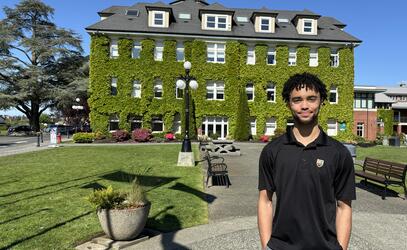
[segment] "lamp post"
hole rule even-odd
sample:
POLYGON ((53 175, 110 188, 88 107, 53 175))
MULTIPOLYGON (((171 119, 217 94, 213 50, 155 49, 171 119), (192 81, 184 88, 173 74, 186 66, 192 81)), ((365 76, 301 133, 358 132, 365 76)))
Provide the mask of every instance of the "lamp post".
POLYGON ((198 89, 198 84, 194 77, 190 76, 190 70, 192 66, 190 62, 186 61, 184 64, 185 76, 180 76, 176 83, 177 88, 185 90, 184 92, 185 110, 185 135, 183 141, 181 150, 178 161, 178 166, 189 166, 194 164, 194 158, 192 152, 191 143, 189 135, 189 127, 190 113, 189 104, 190 102, 189 87, 194 90, 198 89))
MULTIPOLYGON (((73 104, 72 109, 76 110, 76 120, 77 120, 75 129, 75 133, 77 133, 78 124, 81 122, 78 121, 79 115, 79 110, 82 110, 84 107, 82 105, 74 105, 73 104)), ((77 97, 75 100, 78 104, 80 104, 80 98, 77 97)))

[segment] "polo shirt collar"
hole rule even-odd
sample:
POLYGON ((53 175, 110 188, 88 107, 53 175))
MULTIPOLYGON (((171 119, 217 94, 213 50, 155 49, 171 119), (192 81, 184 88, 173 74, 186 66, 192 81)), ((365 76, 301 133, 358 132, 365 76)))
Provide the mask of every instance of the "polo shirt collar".
MULTIPOLYGON (((319 145, 325 146, 328 145, 328 139, 326 134, 320 126, 318 126, 320 130, 320 133, 318 137, 312 142, 308 145, 306 146, 309 147, 319 145)), ((285 144, 295 144, 302 145, 301 143, 297 141, 293 133, 293 126, 287 126, 286 130, 285 139, 285 144)))

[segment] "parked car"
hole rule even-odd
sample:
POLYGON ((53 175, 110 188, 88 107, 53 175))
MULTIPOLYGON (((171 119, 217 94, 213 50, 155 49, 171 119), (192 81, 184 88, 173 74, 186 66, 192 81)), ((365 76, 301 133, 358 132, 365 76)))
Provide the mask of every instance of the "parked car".
POLYGON ((19 125, 11 127, 10 127, 7 132, 7 135, 33 135, 35 133, 31 128, 29 125, 19 125))

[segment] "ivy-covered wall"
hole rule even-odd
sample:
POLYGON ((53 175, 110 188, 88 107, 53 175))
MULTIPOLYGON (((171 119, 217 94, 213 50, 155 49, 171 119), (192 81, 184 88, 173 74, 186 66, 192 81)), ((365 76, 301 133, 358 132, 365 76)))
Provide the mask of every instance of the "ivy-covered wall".
POLYGON ((384 123, 384 135, 389 136, 391 136, 393 133, 393 123, 394 111, 390 109, 378 109, 378 119, 381 119, 384 123))
MULTIPOLYGON (((258 136, 264 134, 266 119, 273 117, 277 118, 277 128, 285 128, 287 120, 291 115, 281 97, 283 85, 290 76, 297 73, 308 72, 318 75, 327 86, 328 91, 333 84, 338 88, 339 104, 331 104, 327 101, 322 108, 319 120, 322 127, 327 129, 327 119, 334 119, 341 123, 346 123, 346 131, 338 131, 337 139, 343 140, 352 138, 353 112, 354 57, 352 48, 339 49, 340 67, 330 67, 330 48, 322 47, 318 48, 318 67, 309 67, 309 47, 297 47, 297 66, 288 66, 288 47, 284 45, 276 46, 276 65, 266 65, 266 59, 268 47, 264 44, 257 44, 255 48, 256 60, 256 65, 246 65, 247 45, 234 41, 227 41, 226 46, 226 60, 224 64, 206 63, 206 42, 198 40, 184 42, 185 52, 185 59, 192 62, 191 74, 195 77, 199 85, 197 91, 191 91, 194 104, 195 122, 196 128, 201 128, 203 117, 210 116, 223 116, 228 117, 228 134, 230 138, 235 132, 240 97, 239 92, 250 82, 254 83, 255 93, 254 101, 249 102, 250 117, 256 117, 257 131, 258 136), (223 81, 225 85, 225 100, 206 100, 206 82, 209 80, 223 81), (268 82, 273 82, 276 86, 276 103, 267 102, 266 87, 268 82)), ((101 35, 93 35, 91 45, 90 70, 90 88, 91 96, 89 100, 91 124, 93 131, 107 132, 109 116, 116 113, 120 119, 120 128, 127 129, 131 128, 127 118, 136 115, 143 116, 143 127, 150 127, 152 117, 158 115, 163 117, 166 131, 171 131, 174 117, 177 112, 181 115, 182 127, 184 122, 183 99, 175 99, 175 85, 178 75, 184 74, 183 63, 176 61, 176 41, 168 40, 164 42, 164 50, 163 61, 154 61, 154 50, 155 42, 149 39, 143 40, 141 54, 139 59, 131 59, 131 53, 133 41, 128 39, 119 39, 119 56, 116 60, 109 57, 109 38, 101 35), (159 99, 153 98, 153 83, 155 78, 160 78, 163 83, 163 97, 159 99), (133 80, 140 80, 142 88, 141 98, 131 98, 133 80), (117 96, 110 96, 110 83, 112 77, 117 77, 117 96)))

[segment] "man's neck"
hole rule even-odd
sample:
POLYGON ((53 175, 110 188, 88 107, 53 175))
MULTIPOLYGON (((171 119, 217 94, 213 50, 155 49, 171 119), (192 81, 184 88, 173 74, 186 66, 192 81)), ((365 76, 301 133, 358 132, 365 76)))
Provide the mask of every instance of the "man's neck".
POLYGON ((294 123, 293 132, 293 134, 297 141, 306 146, 310 143, 314 141, 319 135, 320 134, 320 130, 316 121, 315 123, 307 124, 302 124, 294 123))

